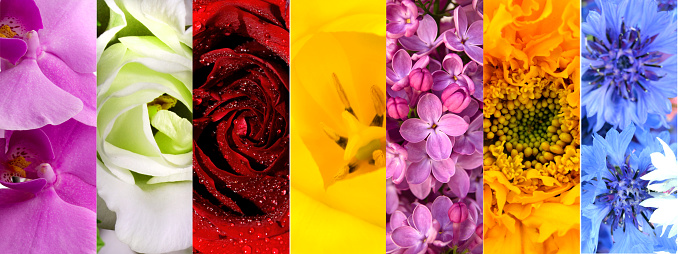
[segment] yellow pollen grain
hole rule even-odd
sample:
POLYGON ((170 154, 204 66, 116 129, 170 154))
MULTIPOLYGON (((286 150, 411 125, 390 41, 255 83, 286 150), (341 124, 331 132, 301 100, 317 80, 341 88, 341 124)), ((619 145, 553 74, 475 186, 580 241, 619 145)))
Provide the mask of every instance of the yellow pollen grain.
POLYGON ((12 30, 8 25, 3 25, 1 26, 0 27, 0 37, 5 38, 13 38, 18 34, 12 30))

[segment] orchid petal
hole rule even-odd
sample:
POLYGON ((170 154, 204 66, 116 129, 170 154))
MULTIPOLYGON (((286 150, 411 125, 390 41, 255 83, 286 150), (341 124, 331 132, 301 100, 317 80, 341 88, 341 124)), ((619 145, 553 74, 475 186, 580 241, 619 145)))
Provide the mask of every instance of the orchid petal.
POLYGON ((38 30, 42 43, 43 51, 53 53, 75 71, 82 73, 90 73, 96 71, 96 44, 91 42, 96 36, 96 26, 91 24, 96 24, 96 16, 91 14, 96 12, 96 1, 91 1, 64 0, 60 1, 36 1, 43 18, 44 29, 38 30))
POLYGON ((74 96, 64 91, 56 86, 45 77, 40 70, 35 60, 29 59, 23 61, 18 65, 13 68, 0 72, 0 80, 4 80, 0 84, 0 88, 3 92, 0 96, 0 112, 6 112, 0 116, 0 129, 19 130, 36 129, 48 124, 57 125, 69 119, 74 116, 82 110, 83 106, 82 102, 74 96))

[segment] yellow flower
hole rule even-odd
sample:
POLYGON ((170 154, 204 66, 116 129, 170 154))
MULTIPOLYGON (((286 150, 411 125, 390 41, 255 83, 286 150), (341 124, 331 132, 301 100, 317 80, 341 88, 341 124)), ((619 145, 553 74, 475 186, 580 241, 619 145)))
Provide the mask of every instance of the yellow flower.
POLYGON ((558 1, 550 0, 527 0, 522 2, 514 1, 489 1, 485 3, 484 39, 484 160, 484 226, 486 251, 490 253, 578 253, 579 238, 579 106, 579 75, 578 71, 579 39, 579 2, 571 0, 558 1))
POLYGON ((383 214, 385 207, 385 172, 384 161, 385 139, 384 117, 385 105, 384 66, 376 64, 383 61, 385 33, 383 3, 364 5, 361 1, 321 2, 302 0, 295 3, 291 16, 294 27, 292 31, 291 108, 291 174, 293 178, 291 193, 291 240, 293 253, 377 253, 386 251, 383 241, 385 229, 383 214))

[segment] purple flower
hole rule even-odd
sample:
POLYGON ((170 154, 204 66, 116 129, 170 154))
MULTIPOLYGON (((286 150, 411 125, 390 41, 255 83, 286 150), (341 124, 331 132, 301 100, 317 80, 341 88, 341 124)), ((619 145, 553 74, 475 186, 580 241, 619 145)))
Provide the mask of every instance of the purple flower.
POLYGON ((433 51, 440 45, 443 43, 443 37, 438 37, 438 28, 435 20, 429 15, 425 15, 419 26, 417 30, 417 36, 407 37, 402 37, 398 40, 405 49, 412 51, 418 51, 412 57, 413 60, 417 60, 421 57, 429 54, 433 51))
POLYGON ((387 106, 387 113, 389 117, 396 119, 403 119, 401 120, 407 119, 409 111, 409 106, 407 100, 404 99, 399 97, 390 97, 392 98, 388 98, 386 106, 387 106))
POLYGON ((5 38, 0 38, 0 60, 1 65, 0 78, 0 112, 0 129, 15 130, 25 130, 38 128, 50 124, 56 125, 72 118, 91 126, 96 125, 96 116, 95 77, 93 73, 96 69, 96 31, 95 27, 85 29, 82 24, 95 24, 95 16, 90 14, 96 12, 96 3, 92 1, 10 0, 1 0, 0 5, 0 27, 10 28, 5 38))
POLYGON ((431 211, 425 205, 417 205, 409 219, 408 217, 409 226, 402 226, 395 229, 391 236, 393 242, 399 247, 408 249, 405 253, 422 254, 428 250, 428 245, 434 241, 436 237, 436 230, 433 226, 431 211))
POLYGON ((95 128, 84 125, 74 120, 70 120, 58 126, 49 126, 39 129, 24 131, 4 131, 4 138, 0 139, 0 175, 6 176, 10 174, 10 178, 2 177, 0 183, 10 189, 0 189, 0 225, 4 226, 0 234, 0 249, 5 253, 23 253, 29 250, 38 253, 50 253, 56 250, 66 253, 94 253, 96 237, 95 140, 95 128))
POLYGON ((405 182, 409 188, 409 189, 414 196, 419 199, 424 199, 431 193, 433 185, 433 177, 429 175, 421 184, 412 184, 414 183, 405 182))
POLYGON ((401 183, 405 176, 406 162, 408 159, 408 151, 401 146, 395 143, 388 143, 386 149, 386 177, 387 179, 391 178, 394 183, 396 184, 401 183))
POLYGON ((428 155, 434 160, 439 161, 450 157, 452 150, 452 143, 449 136, 458 136, 466 132, 468 125, 462 118, 454 114, 442 114, 442 104, 438 97, 430 93, 428 93, 420 97, 417 107, 417 112, 420 119, 413 118, 405 120, 400 129, 400 132, 403 138, 410 142, 416 143, 426 139, 426 150, 428 155))
MULTIPOLYGON (((451 191, 455 196, 463 198, 467 196, 470 186, 470 179, 468 174, 462 165, 458 165, 460 164, 459 160, 459 156, 455 154, 453 157, 455 157, 457 164, 455 164, 455 173, 451 176, 450 180, 447 184, 451 191)), ((482 155, 480 158, 474 157, 476 160, 480 160, 482 163, 482 155)))
POLYGON ((467 205, 461 202, 458 202, 450 207, 448 212, 449 220, 455 223, 459 223, 464 221, 467 219, 468 215, 468 210, 467 205))
POLYGON ((432 89, 436 91, 442 90, 446 88, 452 84, 456 84, 462 87, 467 87, 469 92, 472 94, 475 92, 475 85, 472 79, 464 73, 464 65, 461 59, 458 55, 454 53, 450 53, 443 58, 442 66, 444 70, 440 70, 433 72, 433 85, 432 89))
POLYGON ((481 65, 483 64, 483 49, 478 46, 483 44, 483 26, 482 21, 473 22, 467 29, 467 19, 466 12, 460 8, 455 8, 454 15, 455 30, 449 30, 443 34, 444 42, 447 48, 454 51, 463 51, 474 61, 481 65))
POLYGON ((408 159, 411 163, 407 169, 406 174, 407 182, 411 184, 422 184, 432 172, 435 179, 440 182, 445 183, 449 182, 451 176, 455 174, 455 161, 449 157, 442 160, 433 160, 426 152, 426 145, 424 141, 416 143, 408 143, 406 146, 408 153, 408 159))
POLYGON ((401 211, 396 211, 392 213, 387 227, 386 248, 386 253, 393 253, 398 250, 403 250, 399 246, 394 243, 392 237, 391 237, 393 230, 403 226, 407 226, 407 216, 401 211))
POLYGON ((472 4, 474 11, 475 9, 477 13, 482 19, 483 15, 483 0, 473 0, 472 4))
POLYGON ((400 48, 395 54, 392 61, 391 66, 393 68, 387 68, 386 73, 386 80, 387 84, 391 86, 390 88, 394 91, 400 91, 409 85, 409 75, 412 69, 425 68, 429 62, 429 58, 422 58, 417 61, 413 67, 412 60, 406 50, 400 48))
POLYGON ((449 86, 442 92, 441 99, 443 103, 443 111, 449 111, 453 113, 459 113, 463 111, 469 104, 472 100, 466 87, 462 87, 455 83, 455 84, 449 86))
POLYGON ((387 4, 386 11, 388 23, 386 27, 387 35, 390 38, 399 38, 403 36, 409 37, 413 35, 418 28, 419 24, 418 15, 418 9, 412 0, 404 0, 400 3, 393 3, 387 4))
POLYGON ((416 68, 411 71, 409 75, 409 82, 411 87, 415 90, 421 92, 425 92, 431 89, 433 83, 432 76, 429 70, 425 68, 416 68))
POLYGON ((431 206, 432 214, 433 218, 439 223, 440 227, 438 234, 438 240, 448 243, 453 240, 454 232, 454 228, 453 224, 448 215, 450 209, 453 205, 453 203, 449 197, 443 196, 438 196, 434 201, 431 206))
MULTIPOLYGON (((455 142, 453 148, 454 152, 465 155, 470 155, 477 152, 482 154, 483 136, 483 116, 479 115, 474 118, 469 125, 468 130, 462 135, 455 137, 455 142)), ((465 120, 468 120, 468 116, 464 116, 465 120)))
POLYGON ((395 39, 387 38, 386 41, 386 58, 387 62, 393 61, 392 60, 395 53, 398 49, 397 40, 395 39))

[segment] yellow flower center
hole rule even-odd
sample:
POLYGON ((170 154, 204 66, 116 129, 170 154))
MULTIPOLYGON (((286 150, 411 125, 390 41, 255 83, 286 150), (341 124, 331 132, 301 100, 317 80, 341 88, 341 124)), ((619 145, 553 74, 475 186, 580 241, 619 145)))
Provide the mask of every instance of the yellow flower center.
POLYGON ((146 105, 150 107, 154 106, 156 107, 158 111, 163 110, 167 110, 175 106, 176 106, 178 100, 170 95, 164 94, 155 99, 151 102, 146 105))
POLYGON ((1 26, 0 27, 0 37, 5 38, 13 38, 18 34, 12 30, 8 25, 3 25, 1 26))
POLYGON ((485 170, 500 171, 505 175, 507 180, 527 193, 531 193, 536 190, 547 191, 555 186, 575 181, 578 177, 579 127, 578 117, 566 100, 571 91, 572 82, 568 79, 558 78, 533 70, 527 73, 496 68, 486 84, 489 95, 486 101, 483 124, 485 135, 484 142, 485 150, 483 162, 485 170))
POLYGON ((406 23, 409 24, 411 23, 411 21, 408 17, 408 19, 406 19, 406 23))
POLYGON ((371 122, 368 124, 360 122, 356 115, 336 74, 333 74, 333 81, 338 95, 345 109, 341 114, 345 124, 344 132, 349 135, 343 136, 321 122, 321 127, 328 137, 332 140, 344 150, 343 160, 348 162, 334 176, 334 180, 339 180, 360 169, 361 166, 370 165, 378 167, 385 167, 385 137, 383 128, 385 105, 384 95, 382 91, 375 87, 371 88, 372 99, 376 113, 371 122))
POLYGON ((28 167, 31 163, 31 162, 26 161, 26 160, 23 156, 19 156, 7 162, 7 165, 11 172, 12 170, 14 176, 26 177, 26 173, 24 169, 28 167))

